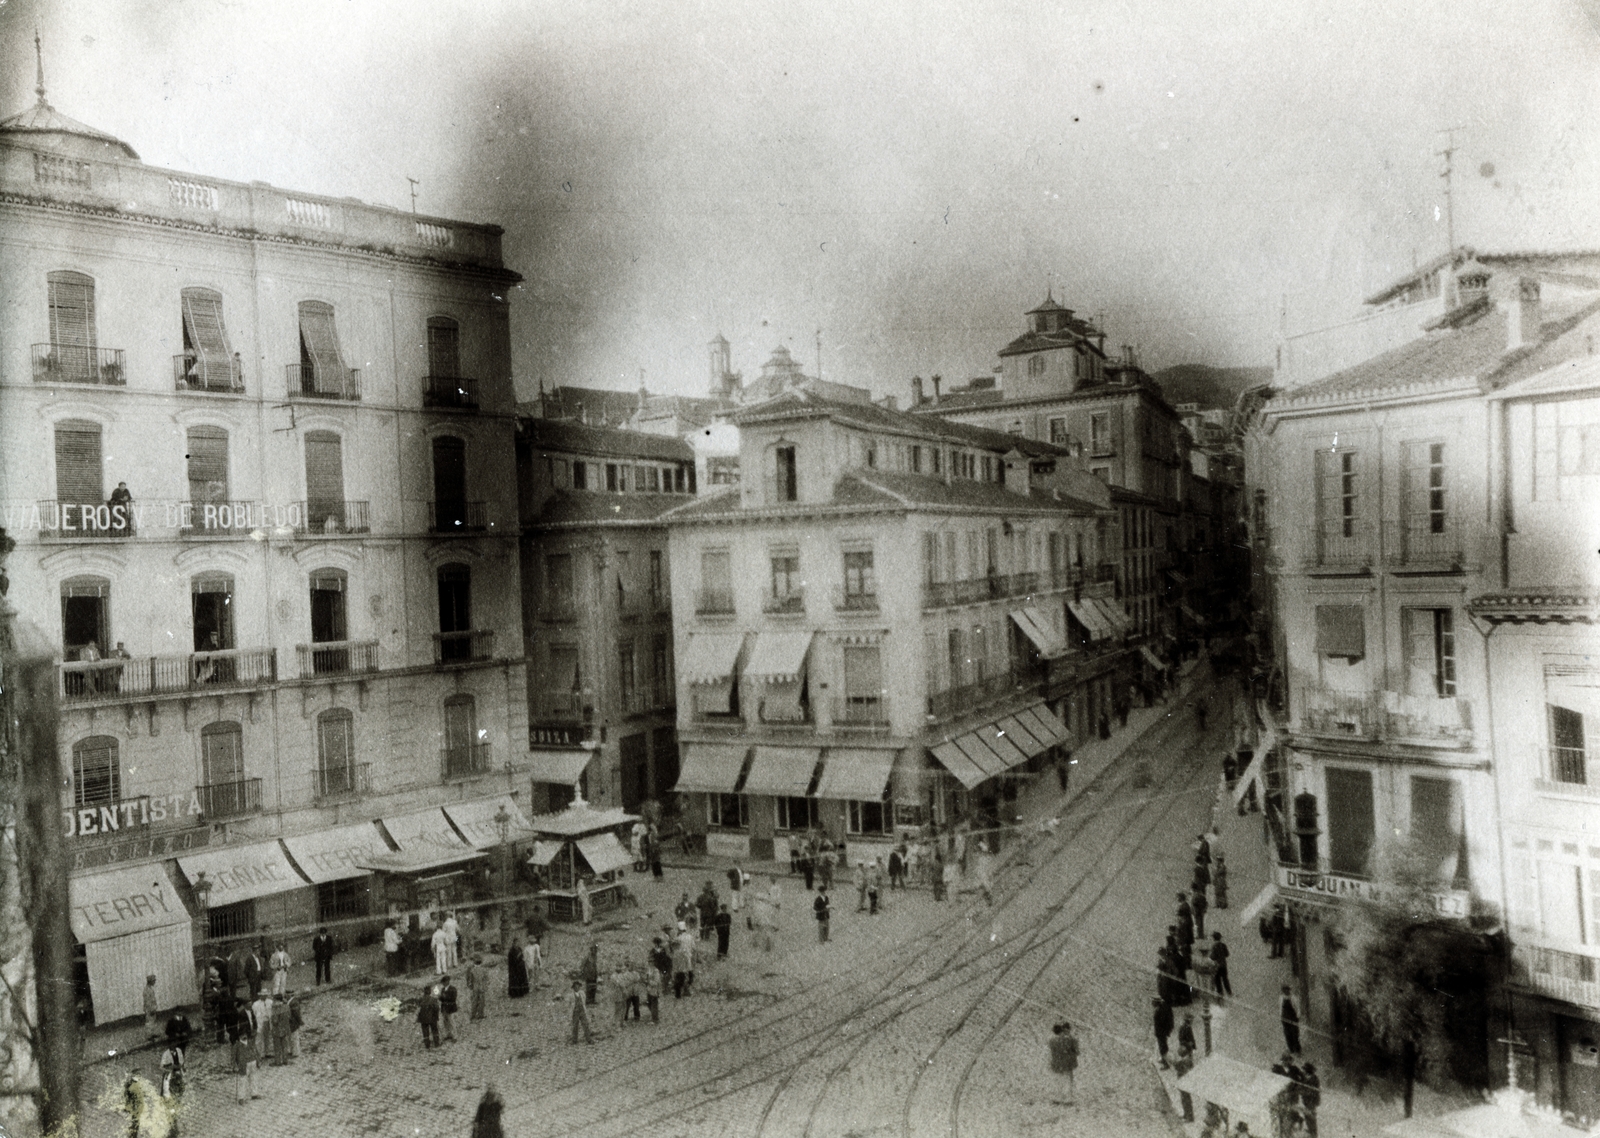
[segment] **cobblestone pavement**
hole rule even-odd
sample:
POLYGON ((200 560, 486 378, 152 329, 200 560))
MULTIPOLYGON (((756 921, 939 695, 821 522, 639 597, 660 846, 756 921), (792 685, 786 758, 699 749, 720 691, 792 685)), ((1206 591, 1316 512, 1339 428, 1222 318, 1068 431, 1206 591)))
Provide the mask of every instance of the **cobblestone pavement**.
MULTIPOLYGON (((457 1041, 425 1053, 410 1012, 386 1023, 373 1008, 384 996, 413 997, 427 978, 362 980, 308 1001, 300 1059, 259 1075, 260 1100, 239 1105, 220 1050, 196 1048, 181 1127, 185 1138, 464 1134, 486 1082, 505 1096, 507 1135, 1003 1135, 1045 1133, 1170 1135, 1176 1132, 1150 1061, 1147 1020, 1153 913, 1164 912, 1172 878, 1186 871, 1189 843, 1209 817, 1226 697, 1215 693, 1212 738, 1197 743, 1187 703, 1136 712, 1127 730, 1081 749, 1079 773, 1057 830, 1033 832, 997 874, 994 906, 970 889, 941 904, 921 890, 892 892, 878 916, 855 912, 853 890, 836 897, 831 943, 818 944, 808 894, 796 880, 785 878, 782 934, 772 954, 762 953, 737 926, 729 961, 700 964, 690 998, 663 998, 661 1024, 614 1024, 609 1005, 593 1008, 597 1043, 569 1045, 562 991, 585 946, 581 935, 558 934, 543 982, 528 1000, 505 997, 503 961, 494 963, 488 1019, 477 1024, 457 1016, 457 1041), (1077 1023, 1084 1051, 1074 1106, 1046 1065, 1049 1023, 1062 1016, 1077 1023)), ((633 878, 641 908, 592 931, 603 960, 638 959, 684 889, 694 892, 711 871, 676 869, 663 884, 633 878)), ((86 1138, 126 1133, 126 1121, 98 1108, 83 1118, 86 1138)), ((86 1098, 121 1079, 122 1065, 103 1062, 86 1072, 86 1098)), ((1030 819, 1047 816, 1051 789, 1035 784, 1021 812, 1030 819)), ((144 1074, 153 1075, 154 1053, 136 1055, 144 1074)))

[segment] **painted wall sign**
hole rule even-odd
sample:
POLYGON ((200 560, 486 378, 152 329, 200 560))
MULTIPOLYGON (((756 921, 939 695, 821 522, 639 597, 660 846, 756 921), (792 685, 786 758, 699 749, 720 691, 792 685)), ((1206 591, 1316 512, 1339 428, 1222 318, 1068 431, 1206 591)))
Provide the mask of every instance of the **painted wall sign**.
MULTIPOLYGON (((1334 902, 1348 898, 1373 902, 1383 902, 1395 899, 1394 889, 1374 881, 1280 865, 1277 869, 1277 882, 1281 889, 1308 899, 1324 902, 1334 902)), ((1468 912, 1468 894, 1462 890, 1427 894, 1438 916, 1464 919, 1468 912)))
POLYGON ((186 798, 180 794, 165 796, 145 796, 112 803, 81 807, 62 811, 65 824, 64 836, 69 838, 101 835, 127 830, 133 830, 168 821, 180 821, 201 815, 203 811, 196 791, 186 798))

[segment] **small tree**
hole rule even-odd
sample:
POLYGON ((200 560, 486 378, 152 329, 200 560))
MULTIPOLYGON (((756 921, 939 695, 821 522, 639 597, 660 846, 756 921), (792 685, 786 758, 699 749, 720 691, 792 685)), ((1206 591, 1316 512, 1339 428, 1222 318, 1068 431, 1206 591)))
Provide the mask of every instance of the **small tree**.
POLYGON ((1488 942, 1468 921, 1440 916, 1431 898, 1442 887, 1437 878, 1438 859, 1409 841, 1395 841, 1378 851, 1375 879, 1382 888, 1380 901, 1349 901, 1339 906, 1332 925, 1339 946, 1332 959, 1331 981, 1353 1009, 1381 1059, 1403 1063, 1408 1104, 1411 1080, 1417 1068, 1431 1081, 1446 1076, 1471 1087, 1487 1085, 1487 1029, 1488 987, 1494 982, 1488 942))

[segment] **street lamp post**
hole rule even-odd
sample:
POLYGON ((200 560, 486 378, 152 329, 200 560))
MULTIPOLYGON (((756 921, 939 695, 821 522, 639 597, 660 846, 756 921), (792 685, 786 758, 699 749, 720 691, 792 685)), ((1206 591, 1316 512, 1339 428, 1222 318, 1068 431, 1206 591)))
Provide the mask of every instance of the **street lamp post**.
POLYGON ((501 899, 499 906, 499 943, 502 948, 508 941, 507 933, 508 909, 510 905, 511 883, 511 859, 509 845, 510 828, 512 817, 502 802, 493 818, 499 838, 498 856, 499 864, 499 891, 501 899))

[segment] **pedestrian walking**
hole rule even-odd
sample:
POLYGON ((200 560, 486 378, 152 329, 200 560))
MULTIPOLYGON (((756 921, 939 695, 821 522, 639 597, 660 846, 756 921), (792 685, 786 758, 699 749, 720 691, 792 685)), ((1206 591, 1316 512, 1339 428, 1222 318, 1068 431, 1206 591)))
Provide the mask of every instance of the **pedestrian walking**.
POLYGON ((504 1104, 493 1083, 486 1085, 484 1093, 478 1105, 473 1122, 470 1138, 505 1138, 502 1122, 504 1104))
POLYGON ((1317 1138, 1317 1111, 1321 1102, 1320 1080, 1313 1063, 1308 1062, 1304 1066, 1301 1077, 1300 1098, 1306 1131, 1309 1138, 1317 1138))
POLYGON ((713 917, 717 946, 717 958, 720 960, 728 958, 732 924, 732 917, 727 904, 721 904, 714 918, 713 917))
POLYGON ((449 1041, 455 1041, 453 1030, 453 1018, 458 1009, 458 991, 449 974, 442 977, 439 989, 439 1002, 444 1038, 449 1041))
POLYGON ((1214 976, 1215 990, 1219 998, 1233 995, 1228 968, 1228 960, 1231 952, 1223 940, 1220 930, 1212 933, 1211 958, 1216 967, 1214 976))
POLYGON ((696 906, 700 930, 700 939, 710 940, 715 935, 715 921, 721 904, 712 883, 709 879, 704 884, 701 892, 696 900, 696 906))
POLYGON ((386 973, 391 976, 398 975, 400 971, 401 955, 401 937, 393 922, 391 921, 386 924, 383 935, 384 945, 384 955, 386 966, 386 973))
MULTIPOLYGON (((1194 1048, 1180 1043, 1173 1066, 1174 1073, 1180 1081, 1194 1068, 1194 1048)), ((1180 1088, 1179 1093, 1184 1122, 1195 1122, 1191 1093, 1180 1088)))
POLYGON ((692 965, 693 941, 680 936, 674 940, 671 956, 672 964, 672 981, 675 999, 681 999, 689 993, 690 979, 690 972, 692 965))
POLYGON ((799 866, 803 877, 806 889, 810 891, 814 889, 816 865, 815 856, 811 850, 803 848, 800 854, 799 866))
POLYGON ((652 824, 650 832, 650 862, 652 875, 658 882, 664 878, 664 872, 661 860, 659 838, 656 827, 652 824))
POLYGON ((247 952, 243 959, 243 975, 248 986, 250 998, 253 1002, 259 997, 265 972, 264 966, 259 954, 253 946, 247 952))
POLYGON ((159 1010, 158 998, 156 989, 157 979, 157 974, 148 974, 142 996, 144 1023, 147 1034, 150 1038, 157 1038, 156 1021, 159 1010))
POLYGON ((274 997, 282 996, 287 990, 289 969, 293 965, 285 944, 280 942, 271 957, 270 961, 273 977, 273 993, 274 997))
POLYGON ((882 862, 880 858, 874 858, 873 862, 867 867, 867 891, 869 914, 874 915, 878 913, 880 896, 883 880, 882 862))
POLYGON ((822 886, 831 890, 833 884, 837 857, 832 842, 824 839, 818 865, 818 877, 822 886))
POLYGON ((670 986, 673 966, 671 952, 666 946, 661 937, 653 937, 652 942, 652 948, 648 956, 648 961, 659 978, 659 987, 664 988, 670 986))
POLYGON ((522 946, 514 939, 507 953, 508 979, 508 998, 518 999, 527 995, 529 991, 528 971, 522 946))
POLYGON ((1069 789, 1069 758, 1070 752, 1065 752, 1056 760, 1055 767, 1061 793, 1069 789))
POLYGON ((740 865, 736 863, 727 870, 730 889, 730 899, 729 906, 732 913, 740 913, 743 888, 743 879, 744 875, 740 865))
POLYGON ((1152 1001, 1153 1009, 1152 1024, 1157 1043, 1160 1066, 1165 1069, 1169 1067, 1169 1038, 1174 1028, 1174 1016, 1171 1005, 1165 999, 1157 998, 1152 1001))
POLYGON ((436 987, 429 987, 424 989, 416 1017, 420 1026, 425 1050, 441 1046, 439 1034, 440 1005, 436 987))
POLYGON ((653 970, 648 967, 634 968, 631 964, 624 969, 627 986, 625 1012, 630 1011, 635 1022, 641 1021, 642 1002, 645 995, 645 975, 653 970))
POLYGON ((1193 914, 1189 901, 1188 895, 1181 893, 1176 894, 1178 903, 1177 908, 1177 931, 1180 944, 1192 944, 1195 937, 1195 928, 1193 914))
POLYGON ((331 984, 331 965, 335 950, 334 939, 324 925, 318 931, 312 942, 312 949, 315 967, 315 983, 320 986, 325 980, 331 984))
POLYGON ((827 943, 829 939, 830 919, 830 904, 827 889, 824 887, 819 889, 813 903, 814 912, 818 927, 818 937, 819 943, 827 943))
POLYGON ((888 868, 889 890, 904 888, 905 859, 902 845, 891 850, 888 859, 888 868))
POLYGON ((1185 1012, 1177 1033, 1178 1043, 1180 1051, 1186 1050, 1193 1054, 1196 1050, 1196 1040, 1193 1025, 1193 1013, 1185 1012))
POLYGON ((1300 1015, 1288 985, 1284 985, 1281 990, 1280 1015, 1285 1042, 1289 1052, 1297 1056, 1301 1052, 1300 1035, 1300 1015))
POLYGON ((1054 1025, 1049 1046, 1050 1066, 1053 1073, 1065 1075, 1068 1089, 1068 1098, 1064 1105, 1073 1105, 1075 1101, 1075 1074, 1079 1058, 1079 1043, 1068 1022, 1063 1021, 1054 1025))
POLYGON ((482 956, 475 954, 465 973, 465 982, 469 995, 469 1020, 476 1021, 484 1019, 486 1014, 487 978, 482 962, 482 956))
POLYGON ((663 984, 662 973, 652 965, 644 970, 643 981, 646 1003, 651 1013, 653 1023, 659 1023, 659 1016, 660 998, 663 984))
POLYGON ((1223 853, 1218 852, 1215 856, 1212 872, 1212 884, 1215 906, 1218 910, 1226 910, 1228 906, 1227 877, 1227 869, 1223 853))
POLYGON ((600 973, 598 958, 599 945, 591 942, 584 959, 580 965, 578 974, 584 985, 586 1003, 592 1007, 596 1002, 598 984, 600 973))
POLYGON ((582 924, 586 926, 591 924, 593 914, 592 901, 586 878, 579 877, 576 887, 576 893, 582 924))
POLYGON ((449 971, 452 946, 452 940, 444 925, 436 927, 430 939, 430 945, 433 955, 436 975, 444 975, 449 971))
POLYGON ((274 995, 271 1023, 272 1033, 272 1064, 276 1067, 286 1066, 289 1062, 292 1043, 292 1031, 291 1018, 286 995, 274 995))
POLYGON ((543 929, 532 934, 522 947, 525 981, 530 990, 540 986, 543 963, 542 937, 543 929))
POLYGON ((1191 890, 1203 892, 1209 885, 1211 880, 1210 863, 1197 860, 1194 865, 1191 890))
POLYGON ((582 1029, 586 1043, 592 1045, 594 1041, 587 1010, 586 996, 583 981, 574 979, 568 997, 571 1020, 569 1045, 577 1045, 579 1029, 582 1029))
POLYGON ((1208 907, 1208 903, 1205 890, 1203 887, 1196 889, 1192 896, 1191 908, 1194 920, 1195 938, 1202 940, 1206 937, 1205 924, 1205 918, 1208 907))
POLYGON ((868 882, 865 862, 858 862, 856 868, 853 880, 858 894, 858 912, 865 912, 867 908, 867 898, 868 882))
POLYGON ((258 1057, 249 1035, 249 1027, 247 1021, 235 1025, 230 1034, 231 1061, 236 1078, 236 1101, 242 1105, 248 1098, 255 1099, 262 1097, 256 1092, 255 1079, 258 1063, 258 1057))
POLYGON ((631 984, 631 980, 620 963, 606 978, 607 991, 612 1007, 612 1019, 617 1030, 622 1030, 626 1017, 631 984))
POLYGON ((1204 833, 1198 835, 1194 849, 1194 859, 1197 864, 1206 864, 1209 868, 1212 858, 1208 835, 1204 833))
POLYGON ((448 955, 448 969, 453 970, 459 966, 459 954, 461 938, 460 929, 454 911, 449 911, 442 925, 447 937, 448 955))

